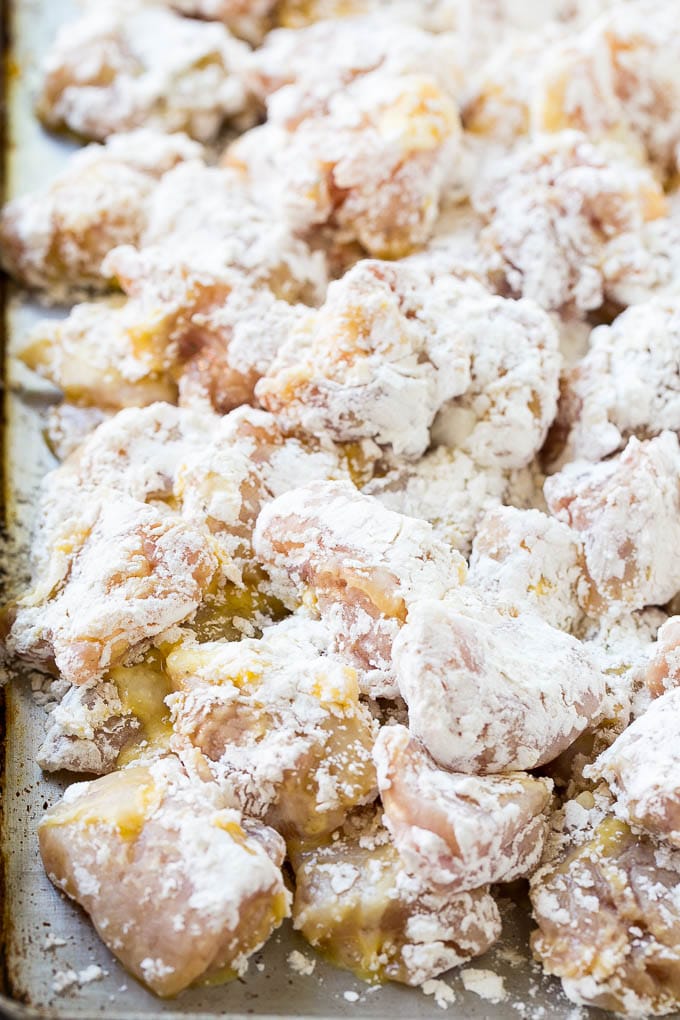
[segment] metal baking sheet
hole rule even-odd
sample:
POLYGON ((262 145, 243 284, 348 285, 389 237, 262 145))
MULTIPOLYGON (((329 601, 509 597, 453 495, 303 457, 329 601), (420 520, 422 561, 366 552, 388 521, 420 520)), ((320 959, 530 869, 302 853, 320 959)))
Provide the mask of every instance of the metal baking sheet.
MULTIPOLYGON (((253 959, 247 976, 221 987, 192 990, 171 1001, 159 1001, 125 972, 100 942, 83 912, 57 892, 45 877, 38 854, 35 826, 44 808, 55 802, 72 777, 44 778, 33 758, 44 732, 46 715, 32 694, 30 673, 18 668, 3 693, 6 736, 4 747, 4 788, 0 834, 3 870, 0 876, 0 1015, 11 1017, 83 1018, 104 1015, 111 1020, 144 1020, 201 1017, 366 1017, 425 1018, 432 1017, 549 1020, 606 1017, 602 1011, 578 1011, 562 994, 558 982, 544 977, 530 958, 527 939, 530 928, 526 901, 503 900, 504 934, 498 946, 468 966, 489 970, 503 977, 507 995, 503 1002, 493 1003, 465 990, 458 970, 442 976, 457 996, 445 1013, 432 996, 399 986, 369 987, 349 974, 325 964, 290 927, 285 925, 253 959), (95 963, 105 972, 102 979, 58 994, 53 986, 59 972, 80 971, 95 963), (311 977, 294 973, 286 958, 294 948, 317 960, 311 977), (46 948, 55 938, 63 943, 46 948)), ((35 307, 7 284, 4 295, 4 322, 7 341, 5 408, 4 493, 11 577, 6 596, 11 597, 25 581, 32 508, 39 478, 54 463, 41 435, 41 415, 51 394, 13 364, 11 353, 37 315, 60 313, 35 307)), ((5 12, 11 45, 7 54, 6 198, 40 187, 61 167, 72 144, 44 135, 33 115, 32 104, 40 58, 58 26, 75 13, 71 0, 16 0, 5 12)))

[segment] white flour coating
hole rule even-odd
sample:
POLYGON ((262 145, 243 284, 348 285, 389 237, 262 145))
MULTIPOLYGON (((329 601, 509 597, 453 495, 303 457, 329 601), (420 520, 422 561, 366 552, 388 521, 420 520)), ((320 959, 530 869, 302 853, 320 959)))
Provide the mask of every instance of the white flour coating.
POLYGON ((674 687, 680 682, 680 616, 673 615, 658 629, 657 644, 645 675, 645 686, 651 696, 657 697, 665 691, 674 687))
MULTIPOLYGON (((51 987, 54 994, 60 995, 69 990, 75 986, 82 987, 95 981, 101 980, 108 975, 108 972, 96 964, 92 964, 77 972, 70 969, 66 971, 59 970, 55 974, 51 987)), ((65 944, 64 940, 58 940, 51 945, 60 944, 65 944)))
POLYGON ((140 726, 139 720, 123 706, 116 686, 108 681, 71 688, 50 715, 49 728, 43 743, 37 752, 36 761, 43 770, 48 772, 65 770, 100 775, 114 770, 120 749, 134 737, 140 726))
POLYGON ((77 21, 62 26, 43 64, 44 74, 38 105, 39 116, 51 128, 67 128, 81 136, 102 141, 110 135, 143 126, 164 131, 183 131, 200 141, 211 141, 228 118, 243 117, 249 106, 249 95, 242 79, 248 49, 219 24, 209 24, 183 18, 159 7, 125 3, 92 7, 77 21))
POLYGON ((167 671, 180 692, 169 697, 174 731, 173 746, 190 768, 212 776, 246 813, 264 819, 287 834, 320 834, 338 828, 350 808, 375 798, 375 779, 371 753, 376 727, 367 708, 360 704, 357 673, 336 655, 326 653, 329 638, 321 625, 296 617, 266 629, 261 639, 244 639, 239 642, 214 642, 198 645, 190 641, 169 653, 167 671))
MULTIPOLYGON (((212 407, 222 413, 251 400, 256 381, 269 366, 277 350, 305 309, 276 298, 261 280, 246 278, 242 267, 229 265, 227 249, 223 260, 220 245, 202 244, 200 232, 187 238, 186 245, 154 245, 139 251, 127 245, 115 249, 105 258, 106 273, 117 278, 130 298, 76 305, 65 320, 46 320, 34 327, 18 354, 23 362, 59 387, 68 400, 108 408, 145 405, 155 400, 176 401, 178 392, 183 403, 212 407)), ((280 282, 282 291, 299 292, 286 268, 280 282)), ((239 246, 231 246, 232 255, 239 246)))
POLYGON ((59 461, 63 461, 83 443, 97 426, 110 418, 114 412, 92 407, 82 407, 64 402, 53 406, 47 410, 45 418, 45 439, 50 450, 59 461))
POLYGON ((311 976, 315 970, 316 964, 316 960, 309 957, 297 950, 293 950, 287 957, 287 962, 289 966, 294 972, 303 976, 311 976))
POLYGON ((470 990, 483 999, 498 1004, 507 998, 503 977, 488 969, 466 968, 461 971, 461 979, 466 990, 470 990))
POLYGON ((269 18, 276 5, 277 0, 160 0, 183 15, 214 21, 220 21, 232 32, 240 38, 255 44, 261 41, 269 26, 269 18))
POLYGON ((469 584, 492 597, 514 605, 520 610, 525 605, 554 627, 573 632, 581 621, 589 590, 581 544, 570 528, 536 509, 521 510, 511 506, 504 506, 489 511, 480 521, 473 544, 470 562, 469 584))
POLYGON ((109 282, 101 273, 101 262, 111 249, 121 244, 138 242, 145 227, 149 200, 160 178, 179 162, 201 158, 201 147, 182 134, 168 135, 144 128, 132 132, 111 137, 105 146, 91 144, 70 157, 61 173, 43 190, 18 197, 5 206, 0 217, 0 237, 3 267, 26 286, 46 290, 52 300, 65 300, 83 288, 102 290, 108 288, 109 282))
MULTIPOLYGON (((255 233, 250 236, 248 224, 255 225, 246 212, 241 240, 205 237, 199 229, 189 235, 171 235, 166 241, 136 250, 127 245, 111 251, 104 264, 129 296, 125 313, 132 322, 132 336, 147 337, 163 351, 163 364, 178 381, 181 401, 188 403, 211 403, 221 414, 251 400, 256 380, 269 366, 275 354, 305 309, 274 296, 267 283, 289 297, 312 296, 309 276, 295 256, 289 261, 289 234, 281 251, 274 251, 265 276, 249 275, 249 247, 264 227, 262 222, 255 226, 255 233), (291 274, 299 268, 303 276, 299 281, 291 274)), ((306 263, 312 275, 315 261, 306 263)))
POLYGON ((519 773, 500 776, 473 776, 445 771, 437 767, 421 745, 403 725, 382 727, 373 751, 385 815, 384 819, 406 868, 427 883, 457 891, 477 888, 488 883, 505 882, 530 875, 541 860, 546 824, 545 813, 550 801, 553 782, 519 773))
POLYGON ((680 576, 680 445, 675 433, 663 432, 656 438, 641 442, 632 437, 621 454, 602 463, 571 462, 559 473, 546 480, 545 493, 549 508, 556 517, 570 526, 583 543, 587 568, 594 590, 590 599, 592 608, 613 616, 649 605, 662 605, 677 593, 680 576))
POLYGON ((677 11, 672 0, 642 0, 636 3, 618 3, 586 29, 553 48, 536 83, 532 105, 532 125, 537 131, 576 128, 595 140, 614 138, 627 144, 632 151, 649 158, 665 173, 675 169, 680 138, 680 77, 678 73, 679 50, 675 31, 677 11))
POLYGON ((439 446, 412 464, 399 464, 384 475, 374 479, 363 487, 363 492, 378 499, 387 508, 402 514, 427 520, 433 525, 436 534, 464 556, 469 555, 473 539, 486 512, 501 503, 508 487, 507 473, 496 467, 482 468, 463 451, 439 446))
POLYGON ((254 951, 287 913, 288 897, 279 868, 286 850, 279 836, 259 823, 246 819, 228 803, 215 785, 190 779, 175 758, 167 757, 146 768, 133 767, 95 781, 70 787, 61 802, 42 819, 39 832, 41 851, 50 879, 88 911, 107 945, 127 968, 160 995, 173 995, 203 975, 254 951), (131 856, 125 826, 132 827, 136 850, 131 856))
POLYGON ((676 778, 680 753, 680 689, 674 688, 653 701, 647 710, 633 722, 595 762, 584 771, 588 778, 606 780, 615 799, 614 811, 618 817, 632 825, 640 827, 675 847, 680 847, 680 802, 676 778))
POLYGON ((256 556, 264 563, 284 601, 310 593, 319 612, 333 630, 336 647, 368 674, 363 678, 370 695, 395 694, 390 646, 414 602, 423 597, 440 597, 463 582, 466 564, 460 555, 437 538, 430 524, 386 510, 377 500, 362 495, 346 483, 315 483, 293 490, 264 507, 258 519, 253 542, 256 556))
POLYGON ((97 501, 100 488, 142 502, 166 504, 172 496, 180 466, 188 460, 196 459, 217 431, 220 418, 157 402, 146 408, 123 410, 94 430, 60 467, 47 474, 43 480, 39 511, 32 551, 35 578, 45 574, 63 529, 76 528, 79 517, 86 516, 92 503, 97 501))
POLYGON ((245 406, 220 419, 212 440, 196 455, 187 456, 179 466, 174 491, 184 516, 191 521, 199 520, 207 525, 220 549, 223 569, 229 578, 239 583, 243 566, 252 559, 251 538, 258 515, 266 503, 303 484, 326 479, 349 479, 348 467, 333 445, 306 445, 282 432, 272 416, 263 411, 245 406))
POLYGON ((141 406, 157 401, 175 401, 177 388, 168 373, 172 358, 168 349, 167 330, 159 308, 143 309, 118 297, 75 305, 65 319, 45 319, 32 328, 17 355, 21 361, 60 389, 66 400, 99 407, 109 411, 131 406, 141 406))
POLYGON ((527 465, 541 447, 556 413, 561 360, 558 337, 548 315, 531 300, 511 301, 476 290, 457 304, 456 312, 469 338, 472 351, 471 379, 468 391, 444 405, 433 425, 432 438, 438 444, 461 448, 483 467, 519 468, 527 465))
POLYGON ((587 648, 581 642, 551 626, 529 608, 520 613, 479 595, 463 586, 439 602, 427 597, 410 608, 408 620, 393 644, 393 659, 399 690, 409 706, 409 727, 439 764, 455 771, 492 773, 532 768, 552 760, 597 719, 603 708, 605 696, 604 677, 595 666, 587 648))
POLYGON ((378 979, 392 979, 417 986, 484 952, 500 935, 500 916, 487 887, 460 893, 428 885, 419 878, 408 874, 380 821, 379 813, 368 811, 362 816, 353 816, 331 844, 310 850, 294 863, 297 889, 293 907, 293 923, 313 944, 330 953, 340 964, 351 964, 352 943, 347 941, 347 928, 359 925, 364 936, 360 949, 362 970, 378 979))
POLYGON ((426 995, 432 995, 436 1004, 440 1008, 445 1009, 456 1002, 456 995, 453 989, 446 982, 436 979, 430 979, 421 985, 422 992, 426 995))
POLYGON ((657 689, 652 679, 655 653, 659 654, 664 644, 662 636, 663 626, 668 619, 667 613, 656 607, 648 608, 613 618, 604 616, 597 619, 595 629, 587 633, 587 644, 606 678, 609 705, 606 714, 610 722, 616 721, 615 729, 610 730, 612 738, 634 718, 647 710, 652 699, 663 692, 663 687, 657 689))
POLYGON ((644 224, 640 233, 621 235, 608 244, 603 270, 606 281, 607 296, 618 306, 624 307, 647 301, 654 297, 675 297, 680 289, 680 195, 674 191, 666 196, 666 214, 653 219, 644 224))
POLYGON ((503 291, 533 299, 546 309, 584 312, 601 306, 605 296, 604 268, 608 244, 625 234, 643 251, 641 232, 645 223, 665 214, 664 195, 651 172, 636 165, 618 151, 609 152, 590 143, 584 135, 569 131, 552 136, 543 136, 519 148, 516 153, 494 162, 473 193, 473 204, 488 224, 480 236, 488 258, 488 273, 503 291))
POLYGON ((653 300, 629 308, 616 318, 611 326, 600 326, 592 332, 589 352, 568 373, 564 398, 566 417, 573 417, 567 443, 566 457, 570 460, 599 460, 622 448, 629 437, 649 438, 667 429, 680 433, 680 297, 653 300))
POLYGON ((141 236, 141 247, 161 245, 165 248, 172 246, 176 254, 186 254, 187 244, 210 247, 213 258, 237 269, 254 284, 268 286, 278 297, 315 304, 322 299, 326 286, 326 269, 322 252, 312 252, 304 242, 295 236, 276 208, 266 204, 267 195, 251 194, 240 175, 226 168, 209 167, 195 160, 184 164, 165 176, 151 195, 148 205, 146 226, 141 236))
POLYGON ((534 915, 539 927, 532 940, 532 950, 548 972, 562 977, 564 990, 571 1000, 582 1005, 602 1005, 633 1018, 667 1014, 675 1010, 675 982, 680 964, 677 948, 680 919, 677 894, 680 888, 680 854, 636 835, 622 822, 612 817, 606 801, 599 791, 583 794, 555 815, 554 856, 531 880, 531 897, 534 915))
POLYGON ((102 487, 85 507, 74 508, 74 518, 65 522, 45 564, 46 573, 37 576, 35 587, 20 599, 7 643, 15 653, 37 662, 55 662, 62 675, 75 684, 98 678, 136 646, 193 615, 219 564, 206 531, 156 508, 102 487))
POLYGON ((370 256, 398 259, 426 241, 432 233, 447 176, 454 176, 461 157, 461 131, 456 105, 431 74, 398 74, 381 68, 351 80, 340 91, 332 80, 287 86, 275 93, 269 101, 267 123, 242 135, 225 153, 225 163, 245 173, 254 192, 267 193, 297 230, 305 232, 326 225, 339 242, 358 242, 370 256))
POLYGON ((557 336, 546 314, 530 302, 513 302, 491 295, 473 279, 461 280, 437 270, 436 264, 412 259, 404 266, 375 261, 359 262, 339 281, 330 285, 325 305, 293 329, 265 378, 256 386, 256 397, 289 428, 301 428, 312 435, 326 433, 337 442, 369 438, 392 449, 397 456, 419 457, 430 443, 430 429, 438 412, 432 433, 437 442, 460 447, 484 467, 518 467, 526 463, 541 446, 556 410, 560 361, 557 336))
POLYGON ((457 308, 470 287, 472 294, 483 293, 477 284, 442 278, 433 282, 426 274, 411 267, 376 261, 361 261, 340 280, 330 285, 325 305, 294 327, 264 379, 256 386, 256 398, 290 429, 301 428, 310 435, 328 434, 335 441, 355 441, 369 438, 381 445, 391 447, 395 455, 416 458, 424 452, 430 441, 429 429, 438 409, 448 400, 465 392, 470 386, 471 344, 464 311, 457 308))
POLYGON ((248 62, 248 80, 256 93, 264 99, 286 85, 296 84, 311 97, 316 89, 320 95, 331 90, 337 91, 354 80, 379 69, 393 75, 426 74, 434 76, 441 88, 455 98, 461 87, 460 60, 462 49, 457 38, 451 35, 435 36, 401 20, 393 11, 335 20, 321 20, 317 23, 294 31, 278 30, 269 34, 263 46, 252 53, 248 62))

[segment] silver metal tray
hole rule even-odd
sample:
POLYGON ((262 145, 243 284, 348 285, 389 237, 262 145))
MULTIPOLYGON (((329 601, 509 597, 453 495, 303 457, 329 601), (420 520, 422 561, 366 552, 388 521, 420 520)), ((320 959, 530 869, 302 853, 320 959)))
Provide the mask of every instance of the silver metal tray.
MULTIPOLYGON (((18 668, 0 695, 0 737, 4 715, 6 734, 4 749, 0 744, 0 770, 4 791, 0 824, 0 1014, 9 1017, 85 1018, 105 1016, 110 1020, 140 1020, 233 1017, 320 1017, 421 1018, 432 1017, 546 1020, 605 1017, 601 1011, 580 1011, 565 999, 557 981, 544 977, 528 951, 529 916, 526 900, 501 902, 505 930, 500 943, 484 957, 471 962, 470 968, 491 970, 504 979, 506 998, 495 1004, 465 989, 458 970, 443 977, 457 997, 444 1014, 431 995, 399 986, 369 987, 350 975, 324 963, 290 927, 285 925, 253 959, 246 977, 217 988, 192 990, 171 1001, 159 1001, 125 973, 99 940, 84 913, 58 893, 45 877, 38 854, 35 826, 45 807, 55 802, 72 777, 45 778, 34 761, 35 750, 43 738, 46 717, 31 692, 30 672, 18 668), (100 980, 56 994, 53 983, 58 972, 80 971, 94 963, 106 973, 100 980), (294 973, 286 958, 294 948, 317 960, 312 976, 294 973), (47 948, 51 939, 63 940, 63 944, 47 948)), ((4 334, 6 338, 4 488, 10 576, 5 597, 10 598, 25 582, 27 549, 37 482, 53 462, 41 435, 41 411, 50 394, 18 370, 11 357, 12 349, 37 315, 60 313, 35 307, 9 286, 4 285, 4 334)), ((6 196, 10 197, 42 185, 59 169, 72 145, 44 135, 33 115, 32 104, 39 61, 58 25, 74 14, 72 0, 17 0, 4 11, 10 44, 6 54, 6 196)))

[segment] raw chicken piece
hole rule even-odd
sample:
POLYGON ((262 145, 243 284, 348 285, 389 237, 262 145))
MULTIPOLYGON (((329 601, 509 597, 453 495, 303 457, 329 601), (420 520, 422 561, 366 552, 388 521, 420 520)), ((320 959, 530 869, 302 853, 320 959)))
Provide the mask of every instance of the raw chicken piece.
POLYGON ((650 438, 665 430, 680 432, 680 297, 656 299, 628 308, 609 325, 600 326, 592 331, 589 352, 567 373, 561 404, 561 428, 569 429, 562 457, 571 460, 599 460, 621 449, 632 435, 640 439, 650 438))
POLYGON ((310 235, 325 226, 336 243, 358 242, 369 255, 382 258, 401 258, 425 242, 432 233, 445 183, 453 175, 462 156, 460 123, 455 103, 430 74, 398 74, 381 69, 358 77, 339 90, 334 81, 286 86, 269 99, 267 123, 242 135, 225 153, 224 163, 243 172, 254 192, 266 194, 297 230, 310 235))
POLYGON ((94 6, 78 20, 62 27, 44 62, 44 76, 38 102, 38 114, 48 128, 68 130, 86 138, 102 140, 115 133, 129 131, 142 126, 167 131, 184 131, 201 142, 213 139, 227 119, 247 119, 251 102, 242 77, 248 49, 219 24, 209 24, 183 18, 159 6, 124 2, 94 6))
POLYGON ((182 402, 224 413, 252 399, 255 383, 270 365, 277 350, 305 309, 275 298, 267 288, 252 288, 239 272, 225 266, 213 249, 180 255, 172 247, 156 246, 139 251, 125 246, 114 250, 104 262, 129 293, 130 298, 77 305, 65 320, 45 320, 34 327, 19 354, 23 362, 59 387, 69 401, 112 409, 149 404, 156 400, 176 401, 178 392, 182 402))
POLYGON ((44 572, 37 574, 33 588, 18 601, 8 641, 10 649, 18 655, 43 664, 54 661, 63 678, 78 684, 101 678, 107 669, 121 662, 128 653, 170 627, 193 616, 219 565, 206 529, 184 521, 160 507, 156 508, 102 487, 84 506, 73 507, 71 518, 64 520, 52 537, 44 572))
MULTIPOLYGON (((300 429, 311 435, 326 434, 336 442, 372 439, 380 445, 391 447, 395 454, 413 458, 420 456, 430 443, 429 429, 438 409, 445 401, 464 392, 469 387, 471 346, 463 309, 456 308, 466 293, 465 285, 443 279, 433 284, 425 274, 398 264, 362 260, 340 280, 330 285, 326 301, 320 310, 300 320, 276 356, 267 374, 256 386, 256 398, 289 429, 300 429)), ((471 282, 473 296, 484 292, 471 282)))
POLYGON ((473 279, 460 280, 448 275, 433 275, 414 261, 409 265, 363 260, 330 286, 325 304, 296 325, 256 389, 256 398, 290 429, 302 430, 312 435, 326 434, 336 441, 370 439, 406 458, 420 457, 430 443, 430 429, 438 411, 444 408, 436 426, 438 440, 462 448, 484 466, 522 466, 540 447, 556 411, 559 365, 556 334, 547 315, 529 302, 513 302, 491 295, 473 279))
POLYGON ((186 519, 206 524, 221 552, 223 567, 232 580, 241 584, 244 574, 249 574, 258 558, 253 556, 252 539, 258 515, 267 503, 304 484, 327 480, 341 480, 348 484, 351 473, 350 457, 340 449, 310 441, 305 443, 282 432, 274 418, 266 412, 243 406, 221 419, 212 441, 196 456, 187 457, 178 469, 174 492, 186 519))
POLYGON ((166 758, 151 765, 133 767, 91 782, 70 787, 63 799, 44 816, 39 827, 40 852, 50 880, 87 911, 103 941, 127 969, 159 996, 173 996, 191 984, 231 970, 236 975, 245 969, 247 958, 258 949, 289 912, 289 898, 280 868, 286 850, 276 832, 236 811, 214 785, 190 779, 175 758, 166 758))
POLYGON ((133 713, 125 710, 115 684, 107 681, 80 686, 73 686, 51 714, 49 729, 36 757, 38 765, 47 772, 66 770, 100 775, 111 772, 115 767, 121 749, 128 743, 134 740, 140 729, 140 722, 133 713))
POLYGON ((409 707, 409 728, 441 766, 460 772, 494 773, 535 768, 552 760, 597 720, 605 706, 605 681, 584 644, 550 625, 528 607, 520 611, 477 595, 471 588, 461 587, 439 602, 427 596, 410 608, 407 622, 394 641, 393 660, 399 690, 409 707))
POLYGON ((262 505, 304 481, 330 478, 349 479, 349 463, 343 451, 286 437, 269 414, 249 407, 240 408, 223 417, 160 403, 144 408, 123 410, 96 429, 60 467, 47 475, 44 480, 36 539, 33 546, 34 577, 48 576, 56 549, 62 541, 62 531, 76 530, 100 490, 150 504, 193 527, 206 530, 212 550, 219 558, 221 575, 231 583, 207 594, 220 602, 219 611, 224 619, 232 602, 237 615, 248 616, 246 589, 260 580, 252 562, 251 536, 262 505))
POLYGON ((480 66, 473 68, 470 82, 465 93, 462 114, 465 129, 486 145, 496 145, 501 151, 512 149, 530 130, 532 100, 543 65, 551 59, 556 40, 563 34, 556 24, 550 24, 541 31, 511 35, 493 48, 487 60, 480 66))
POLYGON ((662 605, 677 592, 680 575, 680 445, 675 433, 663 432, 656 438, 642 442, 632 437, 621 454, 596 465, 581 461, 568 464, 562 471, 546 480, 545 493, 550 511, 560 520, 569 525, 583 543, 586 566, 593 585, 588 610, 614 615, 652 605, 662 605))
POLYGON ((66 770, 100 775, 109 773, 130 763, 153 760, 167 753, 172 733, 169 708, 164 701, 173 689, 158 652, 151 650, 140 663, 129 666, 117 666, 108 671, 106 680, 90 682, 83 686, 73 686, 49 715, 50 725, 45 741, 37 754, 38 764, 46 771, 66 770))
POLYGON ((168 334, 172 327, 170 316, 165 322, 160 308, 144 309, 119 297, 75 305, 66 319, 44 319, 33 327, 18 353, 20 360, 29 368, 58 387, 67 402, 86 408, 94 407, 106 411, 145 406, 156 401, 174 402, 177 397, 177 387, 170 374, 172 359, 168 349, 168 334))
POLYGON ((375 497, 388 509, 412 517, 425 519, 433 525, 436 534, 464 556, 469 555, 472 542, 481 521, 488 510, 499 505, 508 487, 507 474, 496 467, 482 468, 463 451, 438 446, 413 464, 402 463, 367 483, 362 490, 365 494, 375 497))
POLYGON ((381 728, 374 749, 379 788, 385 813, 384 820, 407 871, 431 886, 447 888, 454 892, 478 888, 488 883, 505 882, 530 875, 540 862, 545 837, 546 811, 551 799, 552 781, 532 777, 523 773, 479 777, 445 771, 437 767, 423 747, 404 726, 394 725, 381 728))
POLYGON ((659 629, 657 648, 646 672, 645 681, 648 688, 653 696, 657 697, 680 683, 680 617, 673 616, 659 629))
POLYGON ((3 268, 24 285, 46 291, 51 299, 64 301, 81 289, 106 290, 111 284, 101 272, 102 259, 117 245, 138 243, 146 225, 150 197, 163 175, 181 161, 201 158, 201 147, 182 134, 168 135, 141 128, 131 133, 111 136, 105 145, 91 145, 75 153, 68 161, 64 170, 44 190, 17 197, 4 206, 0 218, 0 244, 3 268))
MULTIPOLYGON (((277 283, 285 294, 297 289, 286 246, 271 259, 265 279, 255 274, 252 280, 247 277, 253 258, 257 256, 258 244, 251 248, 244 235, 238 243, 233 237, 227 247, 200 233, 184 236, 179 221, 176 234, 139 252, 124 246, 111 253, 105 263, 128 295, 131 313, 143 319, 155 310, 166 327, 173 376, 178 378, 180 397, 185 403, 209 404, 222 414, 252 400, 256 381, 268 370, 279 348, 307 309, 275 297, 265 282, 277 283)), ((265 262, 258 260, 259 272, 265 262)), ((256 233, 264 227, 260 221, 256 233)))
POLYGON ((274 588, 286 602, 304 598, 318 611, 333 633, 336 647, 365 673, 364 682, 370 695, 395 694, 392 664, 392 644, 415 602, 422 597, 440 597, 463 582, 466 570, 462 557, 436 537, 430 524, 388 511, 378 501, 357 493, 348 483, 314 483, 292 490, 265 507, 259 516, 254 537, 255 553, 272 577, 274 588))
POLYGON ((614 811, 619 818, 631 825, 641 828, 680 849, 680 793, 677 780, 680 757, 680 688, 674 688, 653 701, 644 713, 631 723, 585 772, 586 778, 606 781, 615 799, 614 811))
POLYGON ((293 849, 292 856, 297 883, 292 915, 295 927, 332 962, 369 981, 393 980, 416 986, 486 951, 498 938, 501 926, 497 907, 487 888, 460 893, 430 887, 420 879, 408 874, 378 815, 371 810, 350 819, 334 841, 318 847, 293 849))
POLYGON ((680 77, 677 64, 680 57, 676 29, 677 8, 671 0, 644 0, 634 3, 618 3, 583 32, 571 36, 554 48, 544 65, 533 95, 532 126, 539 131, 581 130, 594 140, 609 138, 625 142, 643 157, 647 156, 663 172, 673 172, 677 163, 677 148, 680 142, 680 77))
MULTIPOLYGON (((209 166, 194 161, 179 166, 165 176, 151 195, 148 205, 146 226, 141 238, 141 248, 171 249, 172 257, 181 263, 194 254, 200 268, 202 251, 210 248, 212 265, 234 269, 254 287, 267 287, 277 298, 316 306, 323 299, 327 283, 325 260, 321 251, 312 252, 305 242, 297 238, 279 210, 269 206, 264 200, 266 196, 251 193, 241 175, 229 169, 209 166)), ((127 250, 112 256, 109 267, 128 293, 137 292, 147 276, 160 275, 164 264, 160 253, 154 251, 138 257, 127 250)))
POLYGON ((360 703, 357 671, 325 649, 329 639, 321 624, 295 617, 265 630, 260 640, 244 639, 238 642, 184 643, 167 656, 167 673, 180 692, 170 698, 175 751, 204 777, 214 778, 242 810, 269 823, 287 837, 319 838, 341 825, 350 809, 376 797, 375 773, 371 756, 376 727, 367 708, 360 703))
POLYGON ((542 446, 556 413, 561 361, 558 336, 547 314, 531 300, 510 301, 497 296, 479 294, 459 304, 456 311, 470 337, 472 349, 471 380, 468 390, 442 407, 433 425, 432 436, 435 443, 463 449, 483 468, 521 468, 527 466, 542 446))
POLYGON ((605 267, 609 245, 624 235, 644 254, 642 231, 644 224, 665 214, 666 204, 663 192, 651 172, 614 153, 597 148, 578 132, 563 132, 554 136, 540 137, 504 159, 492 162, 493 170, 485 175, 473 194, 473 204, 488 224, 480 237, 487 254, 489 274, 501 292, 534 299, 545 309, 583 312, 601 307, 606 295, 605 267))
MULTIPOLYGON (((532 879, 531 895, 533 912, 540 929, 532 936, 532 949, 547 973, 559 976, 568 997, 574 1002, 616 1011, 634 1018, 673 1013, 680 1003, 680 913, 678 907, 680 892, 680 853, 657 847, 649 838, 635 837, 626 824, 614 818, 605 818, 590 832, 576 831, 576 845, 540 870, 532 879)), ((574 801, 566 806, 581 816, 588 811, 574 801)))
POLYGON ((554 627, 573 632, 583 618, 583 608, 588 602, 590 590, 581 543, 570 528, 538 510, 533 509, 521 510, 509 505, 489 511, 481 520, 473 544, 469 577, 469 584, 494 598, 514 603, 520 612, 526 606, 554 627))

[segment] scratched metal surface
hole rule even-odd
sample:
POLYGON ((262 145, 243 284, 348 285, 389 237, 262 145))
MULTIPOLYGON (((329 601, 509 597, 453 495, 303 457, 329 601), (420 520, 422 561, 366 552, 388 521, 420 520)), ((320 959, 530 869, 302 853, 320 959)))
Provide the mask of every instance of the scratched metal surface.
MULTIPOLYGON (((314 973, 307 977, 293 973, 286 956, 295 948, 314 954, 289 927, 281 930, 255 958, 246 977, 219 988, 191 990, 173 1001, 160 1002, 129 977, 101 944, 83 913, 53 889, 43 872, 38 855, 35 827, 43 809, 57 800, 68 779, 45 779, 32 759, 45 728, 45 714, 34 702, 27 677, 19 672, 6 689, 6 736, 2 839, 5 866, 4 939, 0 947, 5 987, 0 988, 0 1014, 15 1017, 83 1018, 104 1015, 113 1020, 143 1020, 200 1017, 367 1017, 426 1018, 444 1015, 433 999, 418 991, 396 986, 371 988, 318 959, 314 973), (52 986, 57 971, 79 970, 96 963, 107 973, 104 979, 56 996, 52 986), (44 943, 48 934, 64 940, 64 944, 47 951, 44 943)), ((16 0, 9 14, 13 49, 10 61, 6 172, 8 197, 42 186, 63 164, 70 145, 44 135, 31 112, 39 61, 58 24, 68 19, 75 8, 71 0, 16 0)), ((6 366, 7 392, 6 489, 13 586, 18 591, 25 579, 27 548, 36 489, 42 474, 54 464, 41 436, 41 415, 51 394, 12 363, 11 352, 37 315, 48 314, 10 290, 5 311, 10 356, 6 366)), ((524 1018, 557 1020, 568 1017, 574 1008, 563 996, 557 982, 544 978, 528 956, 527 935, 530 927, 525 906, 503 903, 504 934, 499 946, 470 966, 491 969, 504 977, 508 998, 494 1005, 465 990, 457 972, 444 976, 457 997, 446 1013, 451 1019, 524 1018)), ((600 1011, 589 1011, 590 1018, 605 1017, 600 1011)))

